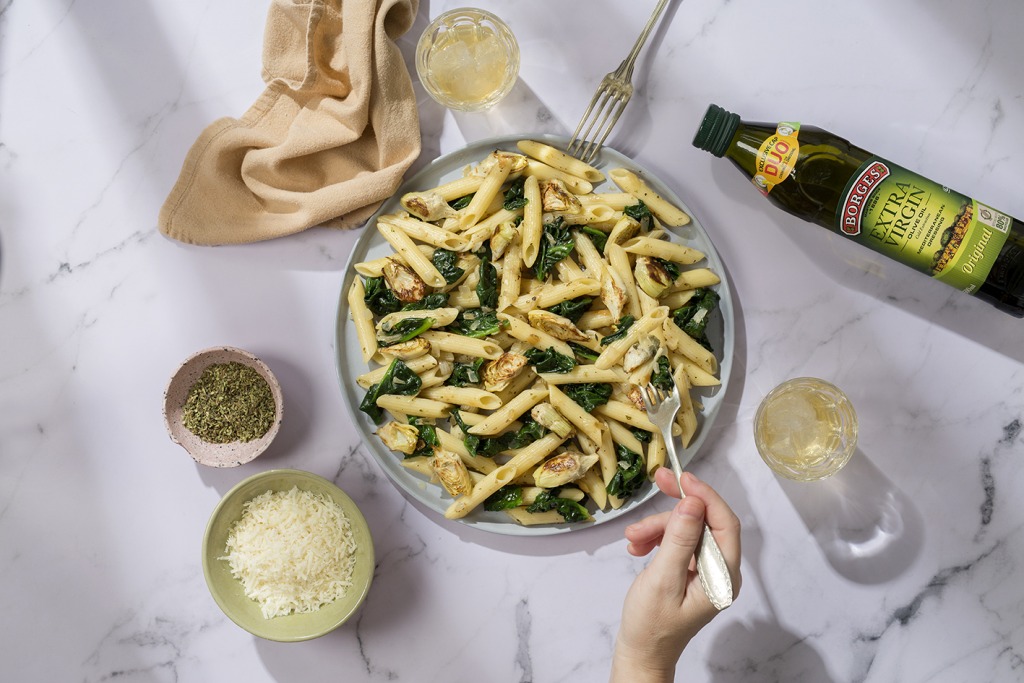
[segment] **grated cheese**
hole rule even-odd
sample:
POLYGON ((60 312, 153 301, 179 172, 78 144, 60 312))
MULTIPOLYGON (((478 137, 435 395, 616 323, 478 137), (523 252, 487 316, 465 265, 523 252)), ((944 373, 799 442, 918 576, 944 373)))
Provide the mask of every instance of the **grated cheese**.
POLYGON ((232 574, 241 581, 247 597, 258 602, 265 619, 289 614, 313 612, 344 595, 352 584, 356 546, 349 520, 340 506, 323 494, 300 490, 294 486, 290 491, 268 491, 245 503, 242 515, 229 532, 224 560, 228 561, 232 574))

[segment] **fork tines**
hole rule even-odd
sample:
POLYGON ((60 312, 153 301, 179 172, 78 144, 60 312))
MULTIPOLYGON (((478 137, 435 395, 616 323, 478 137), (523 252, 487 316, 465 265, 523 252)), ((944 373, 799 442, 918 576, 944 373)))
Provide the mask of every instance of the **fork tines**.
POLYGON ((567 149, 568 153, 589 164, 594 162, 604 143, 632 95, 633 87, 627 82, 623 82, 614 72, 605 76, 582 118, 567 149))

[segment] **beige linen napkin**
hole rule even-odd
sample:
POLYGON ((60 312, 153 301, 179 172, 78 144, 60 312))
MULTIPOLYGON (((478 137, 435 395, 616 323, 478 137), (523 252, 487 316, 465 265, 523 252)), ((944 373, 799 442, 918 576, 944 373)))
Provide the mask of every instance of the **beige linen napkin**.
POLYGON ((412 26, 420 0, 271 0, 264 38, 263 77, 268 87, 241 119, 222 118, 206 128, 188 152, 179 178, 159 213, 159 231, 179 241, 204 245, 231 244, 257 241, 293 234, 315 225, 353 228, 366 220, 383 200, 393 194, 420 151, 419 121, 410 77, 395 41, 412 26))

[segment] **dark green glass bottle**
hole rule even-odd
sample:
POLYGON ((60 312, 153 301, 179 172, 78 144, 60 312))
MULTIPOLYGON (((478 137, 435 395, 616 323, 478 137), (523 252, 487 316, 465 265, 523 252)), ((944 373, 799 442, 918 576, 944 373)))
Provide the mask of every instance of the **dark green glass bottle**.
POLYGON ((709 106, 692 144, 717 156, 729 158, 773 204, 795 216, 813 222, 986 301, 1016 317, 1024 317, 1024 222, 850 144, 847 140, 818 128, 787 121, 776 124, 747 122, 716 105, 709 106))

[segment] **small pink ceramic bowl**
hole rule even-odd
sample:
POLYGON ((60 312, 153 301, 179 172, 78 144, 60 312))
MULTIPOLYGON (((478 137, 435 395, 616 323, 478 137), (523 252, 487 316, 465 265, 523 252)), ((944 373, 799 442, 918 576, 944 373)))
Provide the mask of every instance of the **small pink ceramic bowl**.
POLYGON ((202 350, 186 359, 170 379, 164 394, 164 415, 166 427, 172 441, 182 446, 197 463, 213 467, 235 467, 251 461, 264 452, 278 433, 283 416, 283 398, 279 382, 265 363, 249 352, 233 347, 222 346, 202 350), (232 361, 241 363, 255 369, 269 385, 275 402, 276 412, 272 425, 264 436, 250 441, 237 441, 226 443, 212 443, 204 441, 185 427, 183 420, 184 406, 190 390, 193 385, 210 365, 227 363, 232 361))

